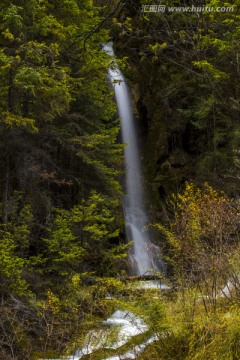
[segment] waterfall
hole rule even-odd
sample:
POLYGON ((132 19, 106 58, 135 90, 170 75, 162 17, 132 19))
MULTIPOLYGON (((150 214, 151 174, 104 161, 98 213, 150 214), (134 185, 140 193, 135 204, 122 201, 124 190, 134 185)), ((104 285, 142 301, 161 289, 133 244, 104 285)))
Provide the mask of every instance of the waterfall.
MULTIPOLYGON (((135 125, 130 103, 130 99, 128 89, 124 78, 120 70, 114 64, 113 68, 109 68, 108 72, 110 76, 114 89, 119 115, 121 122, 122 141, 127 144, 124 152, 126 171, 125 182, 126 180, 126 195, 123 201, 123 205, 125 218, 127 240, 129 241, 133 240, 133 254, 132 258, 133 262, 133 272, 138 275, 149 274, 159 269, 154 261, 153 250, 155 247, 151 242, 146 231, 144 231, 144 227, 149 224, 149 221, 144 204, 143 193, 143 189, 141 175, 141 168, 138 143, 137 141, 135 125)), ((104 49, 110 56, 114 56, 113 48, 111 43, 104 45, 104 49)))
MULTIPOLYGON (((126 170, 126 195, 123 201, 123 205, 126 223, 126 232, 128 241, 134 240, 133 252, 134 273, 138 275, 149 274, 159 271, 159 267, 156 263, 154 257, 154 250, 160 251, 150 240, 146 231, 144 231, 144 227, 150 223, 144 206, 143 189, 141 178, 141 169, 138 145, 128 91, 124 78, 120 70, 115 66, 108 70, 114 89, 119 114, 121 121, 121 129, 123 142, 128 144, 124 150, 126 170)), ((135 315, 127 311, 116 310, 104 323, 113 326, 113 331, 112 335, 107 332, 103 329, 92 330, 86 335, 85 344, 82 348, 77 350, 73 356, 63 358, 67 360, 77 360, 90 354, 96 350, 103 348, 108 349, 122 349, 123 345, 128 344, 129 339, 134 336, 148 332, 148 326, 139 318, 135 315), (116 326, 119 331, 116 340, 116 326)), ((104 360, 132 359, 136 359, 138 354, 142 352, 148 344, 152 343, 158 339, 158 335, 151 335, 144 342, 127 351, 121 355, 114 355, 104 360)), ((140 283, 140 288, 150 288, 167 289, 168 287, 156 281, 146 281, 140 283)), ((110 43, 104 46, 104 49, 110 56, 114 56, 112 44, 110 43)), ((50 360, 56 360, 58 359, 47 359, 50 360)), ((160 268, 164 265, 160 264, 160 268)))

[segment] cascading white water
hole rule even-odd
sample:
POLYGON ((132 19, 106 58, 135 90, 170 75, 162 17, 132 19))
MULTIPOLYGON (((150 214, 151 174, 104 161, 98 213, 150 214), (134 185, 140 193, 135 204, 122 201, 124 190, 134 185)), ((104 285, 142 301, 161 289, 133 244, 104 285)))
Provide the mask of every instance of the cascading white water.
MULTIPOLYGON (((143 198, 143 188, 141 178, 141 171, 139 151, 134 123, 129 97, 128 89, 124 78, 120 70, 115 66, 108 70, 114 89, 119 114, 121 121, 122 141, 127 144, 126 148, 124 150, 126 170, 126 195, 123 204, 126 223, 126 232, 128 241, 133 240, 133 264, 134 272, 139 275, 148 274, 158 270, 158 268, 154 260, 152 249, 154 247, 149 238, 146 231, 144 231, 144 227, 149 224, 148 217, 145 210, 143 198)), ((112 43, 109 43, 104 46, 104 50, 111 56, 114 56, 112 43)))

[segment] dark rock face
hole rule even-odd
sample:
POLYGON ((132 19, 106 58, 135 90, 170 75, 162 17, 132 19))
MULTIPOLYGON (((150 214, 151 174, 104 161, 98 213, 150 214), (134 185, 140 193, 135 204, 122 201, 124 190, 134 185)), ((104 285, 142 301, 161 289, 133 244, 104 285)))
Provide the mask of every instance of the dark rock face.
POLYGON ((142 145, 142 160, 144 169, 145 177, 147 181, 147 192, 152 201, 156 206, 171 192, 184 181, 191 178, 195 169, 196 159, 199 155, 200 149, 198 145, 198 135, 194 128, 188 122, 187 124, 169 108, 169 105, 159 100, 159 93, 162 89, 157 90, 158 87, 156 83, 156 93, 151 96, 147 88, 147 79, 145 85, 137 86, 138 91, 135 91, 137 85, 132 82, 130 84, 132 91, 133 100, 136 105, 135 115, 139 125, 139 138, 142 145))

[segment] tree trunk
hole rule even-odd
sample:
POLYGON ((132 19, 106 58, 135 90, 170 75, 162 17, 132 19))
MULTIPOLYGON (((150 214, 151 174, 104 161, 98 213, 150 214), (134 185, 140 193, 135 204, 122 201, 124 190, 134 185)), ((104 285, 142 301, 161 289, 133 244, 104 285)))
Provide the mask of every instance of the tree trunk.
POLYGON ((6 163, 6 167, 5 184, 3 193, 2 204, 2 217, 3 223, 6 223, 8 220, 8 204, 9 186, 9 171, 10 173, 9 164, 9 156, 7 156, 6 163))

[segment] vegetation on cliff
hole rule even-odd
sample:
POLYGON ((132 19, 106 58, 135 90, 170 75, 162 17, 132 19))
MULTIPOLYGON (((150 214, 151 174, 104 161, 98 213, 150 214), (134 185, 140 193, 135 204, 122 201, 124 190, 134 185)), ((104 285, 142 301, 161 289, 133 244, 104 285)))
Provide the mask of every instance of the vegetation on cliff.
POLYGON ((205 3, 166 1, 166 12, 144 12, 140 10, 146 1, 128 2, 125 12, 119 12, 111 31, 116 40, 119 56, 127 56, 129 66, 126 73, 132 84, 133 93, 139 114, 139 123, 145 132, 143 154, 145 162, 146 174, 151 187, 149 194, 153 193, 152 202, 159 198, 163 199, 169 192, 178 191, 179 185, 187 180, 195 180, 201 184, 206 181, 227 191, 232 195, 236 192, 237 179, 235 166, 238 156, 239 128, 239 5, 235 1, 224 2, 213 0, 205 3), (190 6, 188 8, 206 5, 215 10, 220 6, 232 7, 233 11, 220 12, 216 11, 167 11, 168 7, 190 6))

